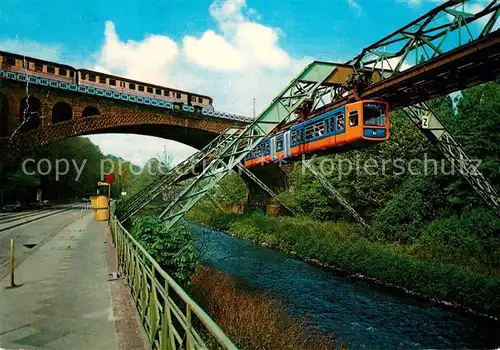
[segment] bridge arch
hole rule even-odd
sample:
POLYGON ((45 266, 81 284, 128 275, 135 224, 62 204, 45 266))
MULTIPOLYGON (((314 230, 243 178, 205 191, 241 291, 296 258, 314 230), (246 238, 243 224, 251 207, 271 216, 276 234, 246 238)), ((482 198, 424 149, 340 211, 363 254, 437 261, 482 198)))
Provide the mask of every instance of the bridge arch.
POLYGON ((23 99, 20 104, 19 113, 19 122, 21 125, 24 121, 24 125, 21 127, 20 132, 23 132, 36 129, 40 127, 41 121, 41 102, 36 97, 30 96, 23 99))
POLYGON ((54 105, 52 109, 52 124, 54 124, 62 122, 71 120, 73 116, 73 113, 71 105, 65 102, 60 101, 55 104, 54 105))
POLYGON ((95 116, 100 115, 100 111, 95 107, 91 106, 87 106, 83 109, 82 113, 82 117, 86 118, 87 117, 95 116))
POLYGON ((0 93, 0 137, 6 137, 10 135, 8 135, 8 131, 9 105, 8 100, 6 96, 2 93, 0 93))

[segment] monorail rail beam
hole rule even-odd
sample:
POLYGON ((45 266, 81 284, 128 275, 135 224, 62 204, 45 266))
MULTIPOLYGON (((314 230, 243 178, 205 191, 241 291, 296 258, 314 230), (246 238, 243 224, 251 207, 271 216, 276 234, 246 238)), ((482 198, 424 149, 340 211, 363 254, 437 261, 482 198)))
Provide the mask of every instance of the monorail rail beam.
POLYGON ((472 0, 450 0, 431 10, 421 17, 362 50, 361 54, 349 62, 357 69, 382 69, 384 79, 398 74, 405 65, 412 65, 416 66, 461 46, 468 42, 476 40, 489 34, 496 28, 500 7, 499 0, 487 0, 482 7, 474 6, 479 9, 476 13, 466 12, 466 5, 473 2, 472 0), (406 61, 410 56, 414 56, 415 62, 406 61), (475 29, 470 26, 473 22, 475 29))

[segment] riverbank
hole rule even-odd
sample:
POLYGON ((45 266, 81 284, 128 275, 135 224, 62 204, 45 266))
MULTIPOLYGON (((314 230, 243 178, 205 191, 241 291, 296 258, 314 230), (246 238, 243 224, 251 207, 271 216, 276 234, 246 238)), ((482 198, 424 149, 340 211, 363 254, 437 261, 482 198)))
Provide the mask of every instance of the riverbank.
POLYGON ((236 279, 216 270, 206 267, 201 267, 193 274, 189 288, 190 293, 200 305, 231 338, 242 349, 311 349, 324 350, 342 347, 339 343, 334 346, 334 339, 313 331, 304 329, 300 319, 293 318, 283 311, 283 307, 277 299, 260 292, 247 290, 240 285, 236 279))
POLYGON ((454 304, 458 304, 496 317, 500 316, 500 277, 483 274, 469 268, 441 262, 418 259, 408 254, 406 247, 376 243, 363 239, 362 228, 355 225, 329 222, 322 223, 308 219, 283 217, 279 218, 266 217, 260 214, 244 216, 220 213, 204 209, 193 209, 187 216, 198 222, 229 233, 237 237, 285 251, 305 260, 313 260, 317 263, 335 267, 349 274, 359 274, 406 290, 433 297, 454 304))

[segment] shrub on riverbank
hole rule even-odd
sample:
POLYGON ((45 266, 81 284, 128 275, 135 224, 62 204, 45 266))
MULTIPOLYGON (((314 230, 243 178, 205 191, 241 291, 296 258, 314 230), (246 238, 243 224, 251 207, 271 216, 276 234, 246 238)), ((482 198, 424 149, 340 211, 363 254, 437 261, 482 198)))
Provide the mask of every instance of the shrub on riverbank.
POLYGON ((193 276, 190 289, 193 296, 215 321, 233 340, 240 348, 249 349, 332 349, 333 345, 328 337, 309 331, 305 331, 299 320, 292 318, 285 313, 279 301, 263 294, 242 289, 235 279, 215 270, 208 268, 199 268, 193 276))
POLYGON ((166 230, 162 221, 157 216, 145 216, 134 220, 131 231, 132 236, 137 240, 160 265, 161 267, 179 283, 183 283, 187 282, 197 266, 198 262, 194 244, 191 236, 184 225, 178 225, 172 229, 166 230))
MULTIPOLYGON (((302 258, 316 259, 321 262, 334 266, 347 272, 360 274, 402 287, 419 293, 426 294, 445 300, 456 301, 464 305, 490 313, 500 315, 500 277, 484 275, 468 268, 431 260, 420 260, 412 257, 410 247, 394 244, 377 243, 364 238, 368 233, 361 225, 327 222, 321 223, 307 218, 267 217, 261 214, 253 214, 248 216, 227 216, 227 223, 218 227, 229 227, 228 231, 240 238, 266 244, 297 255, 302 258)), ((190 213, 190 217, 210 226, 210 222, 199 220, 208 216, 206 212, 202 215, 190 213)))

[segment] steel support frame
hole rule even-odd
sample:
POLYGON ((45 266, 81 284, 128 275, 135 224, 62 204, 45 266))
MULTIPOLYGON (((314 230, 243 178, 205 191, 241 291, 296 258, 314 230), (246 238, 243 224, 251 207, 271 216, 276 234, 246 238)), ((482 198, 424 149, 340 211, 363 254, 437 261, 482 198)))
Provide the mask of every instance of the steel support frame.
POLYGON ((220 146, 216 151, 217 156, 201 174, 160 214, 160 218, 164 221, 166 228, 170 228, 209 191, 233 169, 257 144, 280 124, 287 120, 297 107, 308 98, 314 98, 314 93, 336 68, 336 64, 324 62, 313 62, 302 71, 297 78, 292 81, 253 122, 228 145, 220 146))
POLYGON ((461 146, 446 129, 432 110, 426 103, 419 103, 402 109, 405 114, 413 123, 444 155, 449 161, 458 165, 459 172, 480 196, 483 200, 493 208, 496 213, 500 215, 500 196, 496 190, 489 182, 487 178, 481 173, 476 165, 477 161, 470 158, 461 146))
POLYGON ((469 41, 473 41, 487 35, 494 29, 498 19, 500 8, 499 0, 488 0, 483 9, 475 13, 469 13, 464 10, 466 4, 472 2, 471 0, 450 0, 430 11, 416 20, 366 48, 355 58, 348 63, 353 65, 357 69, 382 69, 383 77, 387 78, 399 73, 412 53, 416 55, 414 65, 419 65, 422 58, 427 61, 461 46, 469 41), (450 37, 452 33, 457 35, 455 45, 451 45, 450 37), (470 23, 480 26, 479 30, 470 27, 470 23))
POLYGON ((169 189, 183 177, 200 165, 212 155, 210 151, 219 146, 230 142, 235 136, 239 129, 231 128, 225 131, 201 150, 186 159, 160 178, 153 181, 142 191, 129 199, 129 203, 125 203, 124 209, 122 211, 120 218, 125 223, 128 220, 146 205, 156 198, 160 194, 169 189))
POLYGON ((331 184, 321 173, 317 172, 312 164, 310 159, 302 161, 302 165, 314 175, 320 182, 334 197, 358 222, 362 224, 363 226, 368 227, 368 225, 361 216, 350 204, 331 184))

